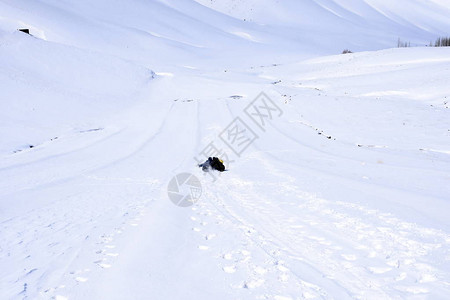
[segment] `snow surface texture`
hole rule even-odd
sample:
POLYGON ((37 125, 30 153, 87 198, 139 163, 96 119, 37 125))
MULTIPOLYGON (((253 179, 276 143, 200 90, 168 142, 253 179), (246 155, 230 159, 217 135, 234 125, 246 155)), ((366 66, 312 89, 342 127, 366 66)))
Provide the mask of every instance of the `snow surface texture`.
POLYGON ((450 294, 450 109, 450 49, 425 47, 379 50, 396 46, 398 37, 415 45, 425 45, 450 31, 450 1, 325 0, 303 1, 250 0, 98 1, 46 0, 40 1, 0 0, 0 299, 448 299, 450 294), (169 199, 166 186, 175 175, 186 172, 196 175, 202 182, 202 197, 190 208, 176 207, 169 199), (239 156, 232 152, 222 139, 224 131, 237 116, 258 136, 239 156), (229 155, 228 171, 217 175, 216 181, 196 166, 202 151, 212 142, 229 155), (244 112, 263 91, 278 109, 261 128, 244 112), (345 49, 364 52, 335 56, 345 49), (17 28, 29 28, 31 35, 19 32, 17 28))

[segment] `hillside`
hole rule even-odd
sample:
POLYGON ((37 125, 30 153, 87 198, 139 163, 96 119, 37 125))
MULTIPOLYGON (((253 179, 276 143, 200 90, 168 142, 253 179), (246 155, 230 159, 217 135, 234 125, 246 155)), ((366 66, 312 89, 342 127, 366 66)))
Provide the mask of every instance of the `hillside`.
POLYGON ((420 47, 393 49, 399 37, 418 46, 450 33, 449 1, 319 0, 310 1, 248 0, 56 1, 0 0, 0 299, 446 299, 450 293, 450 223, 447 216, 450 209, 450 48, 420 47), (228 171, 205 173, 196 165, 206 159, 205 153, 223 158, 228 171), (195 203, 174 201, 174 196, 194 197, 195 203), (184 182, 182 173, 200 180, 184 182), (29 28, 31 35, 19 32, 18 28, 29 28), (346 47, 355 53, 340 54, 346 47))

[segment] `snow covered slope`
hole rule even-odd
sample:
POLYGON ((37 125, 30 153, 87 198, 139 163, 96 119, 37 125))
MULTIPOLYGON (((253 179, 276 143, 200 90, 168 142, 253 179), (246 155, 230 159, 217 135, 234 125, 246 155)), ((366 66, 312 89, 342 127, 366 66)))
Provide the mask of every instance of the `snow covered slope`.
POLYGON ((274 27, 278 34, 284 34, 301 41, 302 45, 316 45, 316 51, 323 49, 338 51, 348 48, 360 51, 377 48, 393 47, 398 38, 408 41, 413 45, 427 45, 439 35, 447 35, 449 27, 450 1, 446 0, 437 1, 417 0, 370 0, 364 1, 342 0, 322 0, 308 1, 286 0, 196 0, 201 4, 239 19, 262 24, 269 28, 274 27))
POLYGON ((0 0, 0 299, 446 299, 450 293, 450 102, 450 49, 425 47, 371 51, 335 56, 345 48, 353 50, 374 50, 395 46, 398 37, 420 45, 450 32, 449 1, 348 1, 340 0, 290 1, 116 0, 112 1, 0 0), (202 183, 202 198, 189 208, 176 207, 169 199, 167 189, 171 178, 184 171, 196 175, 202 183), (228 155, 227 168, 215 181, 195 166, 203 150, 212 143, 228 155), (237 156, 226 143, 233 120, 240 120, 254 133, 255 140, 237 156), (246 114, 259 93, 266 92, 265 105, 258 101, 261 114, 246 114), (20 28, 30 28, 32 36, 16 31, 20 28))

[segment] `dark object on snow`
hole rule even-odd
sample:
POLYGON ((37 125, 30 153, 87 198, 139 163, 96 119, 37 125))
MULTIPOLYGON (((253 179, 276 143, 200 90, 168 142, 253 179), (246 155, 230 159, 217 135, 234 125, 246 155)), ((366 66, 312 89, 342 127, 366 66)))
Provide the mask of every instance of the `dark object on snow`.
POLYGON ((30 34, 29 29, 18 29, 18 30, 27 34, 30 34))
POLYGON ((206 172, 210 170, 208 169, 213 169, 221 172, 225 171, 225 167, 223 163, 223 161, 216 157, 209 157, 204 163, 197 165, 202 168, 202 170, 206 172))

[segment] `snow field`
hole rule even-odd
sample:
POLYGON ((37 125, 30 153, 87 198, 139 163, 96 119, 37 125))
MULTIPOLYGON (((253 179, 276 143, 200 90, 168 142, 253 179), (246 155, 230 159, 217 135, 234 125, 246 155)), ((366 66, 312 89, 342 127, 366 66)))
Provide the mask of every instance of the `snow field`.
POLYGON ((390 49, 329 56, 344 50, 374 50, 394 46, 398 36, 420 44, 448 32, 448 1, 410 1, 405 11, 403 2, 369 1, 351 7, 349 1, 265 1, 262 7, 254 1, 95 1, 91 4, 71 1, 1 1, 0 6, 0 269, 0 299, 446 299, 450 293, 450 228, 448 220, 450 187, 449 49, 445 48, 390 49), (180 172, 190 172, 202 181, 203 195, 195 205, 183 209, 172 204, 167 195, 167 183, 180 172), (236 116, 242 118, 259 136, 240 156, 231 152, 219 137, 236 116), (219 175, 216 181, 196 167, 196 158, 211 141, 230 155, 229 171, 219 175), (243 112, 262 91, 283 111, 281 116, 275 114, 262 131, 243 112), (17 32, 16 28, 30 27, 33 37, 17 32), (292 16, 298 9, 306 15, 303 19, 292 16), (336 40, 325 44, 318 36, 336 40))

